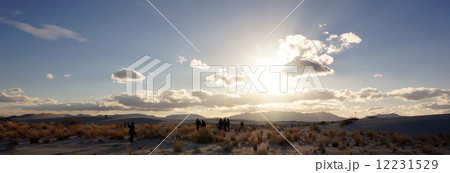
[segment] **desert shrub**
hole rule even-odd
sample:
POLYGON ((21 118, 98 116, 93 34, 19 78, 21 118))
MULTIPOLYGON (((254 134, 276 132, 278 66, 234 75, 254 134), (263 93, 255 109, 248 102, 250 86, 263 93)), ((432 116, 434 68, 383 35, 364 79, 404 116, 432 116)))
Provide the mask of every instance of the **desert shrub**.
POLYGON ((318 124, 314 123, 310 125, 312 126, 310 127, 311 131, 321 132, 321 129, 318 124))
POLYGON ((347 133, 347 131, 345 130, 343 130, 339 132, 339 137, 345 137, 347 133))
POLYGON ((47 136, 43 138, 43 143, 50 143, 50 138, 47 136))
POLYGON ((19 137, 24 137, 24 138, 28 136, 30 132, 29 129, 30 131, 30 126, 28 124, 24 124, 20 126, 19 125, 18 131, 19 137))
POLYGON ((368 132, 367 135, 371 140, 374 140, 376 137, 376 135, 374 131, 372 130, 368 132))
POLYGON ((241 133, 239 136, 239 140, 244 144, 248 142, 250 137, 250 132, 243 132, 245 133, 241 133))
POLYGON ((18 125, 18 124, 11 122, 7 122, 5 125, 9 132, 10 131, 17 131, 19 126, 18 125))
POLYGON ((341 121, 340 126, 339 124, 340 127, 348 125, 353 123, 353 122, 358 120, 358 118, 351 118, 341 121))
POLYGON ((266 143, 261 143, 258 148, 256 153, 259 155, 268 155, 268 144, 266 143))
POLYGON ((284 146, 287 145, 287 142, 281 135, 276 132, 272 131, 273 132, 269 133, 268 134, 269 143, 272 144, 284 146))
POLYGON ((66 131, 63 129, 56 129, 55 134, 54 132, 54 136, 58 139, 56 140, 65 140, 70 138, 70 134, 66 131))
POLYGON ((196 143, 205 144, 210 143, 214 141, 214 137, 213 136, 208 128, 202 128, 197 132, 193 133, 191 137, 192 141, 196 143))
POLYGON ((179 140, 174 140, 173 143, 174 151, 178 153, 181 153, 182 152, 182 148, 181 143, 179 140))
POLYGON ((314 131, 310 131, 309 136, 309 137, 313 143, 314 141, 315 143, 317 135, 316 134, 314 131))
POLYGON ((330 129, 332 130, 329 130, 329 136, 332 138, 334 138, 336 134, 336 131, 334 129, 330 129))
POLYGON ((220 146, 224 152, 231 152, 233 148, 233 145, 231 141, 225 140, 225 141, 220 143, 220 146))
POLYGON ((80 120, 76 120, 71 118, 67 118, 65 119, 64 119, 60 122, 63 124, 67 126, 73 125, 77 125, 82 123, 80 120))
POLYGON ((4 139, 4 135, 3 131, 0 131, 0 140, 4 139))
POLYGON ((439 147, 439 146, 441 142, 441 137, 440 136, 436 136, 434 137, 433 138, 433 144, 435 147, 439 147))
POLYGON ((339 147, 339 140, 335 139, 332 141, 332 147, 336 148, 339 147))
POLYGON ((178 132, 183 135, 188 135, 191 131, 192 130, 192 132, 195 131, 195 127, 189 125, 180 125, 178 129, 178 132), (194 128, 192 129, 191 127, 192 127, 194 128))
POLYGON ((17 131, 8 131, 8 139, 10 143, 10 144, 17 145, 18 143, 18 139, 19 135, 17 131))
POLYGON ((357 131, 353 131, 352 134, 354 141, 354 145, 357 146, 362 146, 363 144, 363 138, 357 131))
POLYGON ((30 144, 39 143, 39 141, 41 137, 40 133, 36 131, 35 132, 31 132, 33 133, 28 134, 28 137, 30 144))
POLYGON ((402 145, 408 143, 410 140, 408 136, 404 135, 400 135, 397 133, 393 133, 389 136, 391 137, 391 141, 396 144, 398 145, 402 145))

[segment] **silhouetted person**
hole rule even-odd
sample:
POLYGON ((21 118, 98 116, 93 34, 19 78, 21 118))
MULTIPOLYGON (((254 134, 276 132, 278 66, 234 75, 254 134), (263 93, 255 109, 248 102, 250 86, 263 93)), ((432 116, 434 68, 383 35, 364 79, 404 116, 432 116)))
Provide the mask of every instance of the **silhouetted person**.
POLYGON ((130 138, 129 136, 129 140, 132 144, 134 141, 134 135, 136 134, 135 129, 135 127, 134 122, 131 122, 131 124, 128 124, 129 132, 130 138))
POLYGON ((222 119, 220 118, 218 123, 218 127, 219 131, 223 129, 224 124, 222 119))
POLYGON ((224 131, 227 131, 227 126, 228 128, 227 124, 227 120, 225 117, 223 120, 223 127, 224 131))
POLYGON ((230 131, 231 126, 230 121, 228 118, 226 122, 227 130, 230 131))
POLYGON ((206 123, 203 119, 201 125, 202 127, 206 127, 206 123))
POLYGON ((196 129, 198 132, 201 124, 201 123, 199 119, 197 117, 196 124, 196 129))
POLYGON ((243 129, 244 127, 244 122, 242 120, 240 124, 240 129, 244 130, 243 129))

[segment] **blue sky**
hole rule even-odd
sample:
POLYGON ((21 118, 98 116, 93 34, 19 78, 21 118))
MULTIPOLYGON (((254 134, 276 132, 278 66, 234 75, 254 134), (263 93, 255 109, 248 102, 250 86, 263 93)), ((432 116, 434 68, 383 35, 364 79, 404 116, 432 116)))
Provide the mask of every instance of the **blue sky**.
MULTIPOLYGON (((13 1, 5 0, 0 2, 0 16, 3 20, 0 25, 0 89, 20 88, 25 92, 20 94, 29 97, 44 99, 49 98, 61 103, 82 102, 95 102, 108 95, 118 95, 125 91, 125 85, 111 80, 111 75, 121 68, 126 67, 143 56, 148 55, 174 65, 169 69, 173 79, 172 90, 192 89, 190 60, 197 59, 209 65, 258 65, 260 58, 275 57, 281 40, 290 35, 301 35, 312 40, 324 41, 332 34, 339 35, 350 32, 356 34, 362 41, 333 56, 334 62, 328 66, 336 72, 332 75, 321 76, 321 80, 325 88, 336 90, 348 89, 355 92, 367 87, 376 88, 385 92, 411 87, 416 88, 438 89, 444 94, 421 100, 412 101, 399 98, 390 98, 396 106, 410 106, 425 102, 443 105, 445 109, 439 109, 440 113, 448 112, 448 91, 450 74, 450 55, 447 47, 450 43, 450 15, 448 9, 450 2, 442 0, 424 1, 413 1, 307 0, 297 9, 252 53, 251 52, 280 22, 301 1, 258 1, 254 0, 238 1, 163 1, 155 0, 151 1, 201 52, 194 50, 145 0, 85 1, 13 1), (43 28, 47 24, 75 32, 76 38, 59 37, 54 39, 44 38, 23 31, 13 26, 10 21, 25 23, 36 28, 43 28), (178 55, 184 56, 188 60, 182 65, 176 62, 178 55), (447 98, 439 101, 429 100, 440 96, 447 98), (53 74, 54 80, 46 79, 46 74, 53 74), (326 27, 318 28, 318 26, 326 23, 326 27), (382 74, 382 77, 372 77, 376 74, 382 74), (72 77, 62 77, 68 73, 72 77), (326 30, 330 34, 323 34, 326 30)), ((363 103, 349 103, 335 113, 353 112, 349 106, 358 105, 365 105, 366 114, 371 114, 367 110, 377 104, 368 101, 363 103)), ((23 108, 13 109, 11 105, 24 104, 19 102, 10 103, 5 101, 4 106, 13 112, 23 112, 23 108)), ((386 108, 384 113, 400 111, 397 108, 386 108)), ((29 108, 25 112, 34 110, 29 108)))

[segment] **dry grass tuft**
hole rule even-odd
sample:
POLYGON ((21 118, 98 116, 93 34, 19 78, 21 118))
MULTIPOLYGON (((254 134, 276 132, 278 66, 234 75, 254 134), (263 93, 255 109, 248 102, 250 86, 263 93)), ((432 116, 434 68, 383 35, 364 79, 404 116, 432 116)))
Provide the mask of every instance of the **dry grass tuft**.
POLYGON ((193 142, 201 144, 205 144, 210 143, 214 141, 214 138, 212 134, 208 128, 201 128, 199 131, 192 134, 191 139, 193 142))
POLYGON ((270 154, 268 152, 268 144, 266 143, 261 143, 258 148, 256 154, 261 155, 266 155, 270 154))
POLYGON ((182 146, 180 141, 178 140, 174 140, 173 143, 174 151, 178 153, 181 153, 182 151, 182 146))
POLYGON ((363 138, 357 131, 353 131, 352 134, 352 136, 354 140, 354 145, 357 146, 362 146, 364 142, 363 139, 363 138))

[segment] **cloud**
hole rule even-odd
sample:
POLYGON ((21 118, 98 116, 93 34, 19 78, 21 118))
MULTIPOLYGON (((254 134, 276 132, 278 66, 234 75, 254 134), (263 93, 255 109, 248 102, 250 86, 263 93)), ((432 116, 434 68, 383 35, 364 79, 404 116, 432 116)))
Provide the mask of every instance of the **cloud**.
POLYGON ((125 106, 119 104, 104 102, 99 102, 77 103, 69 103, 55 104, 55 102, 51 103, 50 101, 50 103, 34 105, 24 106, 19 106, 19 108, 27 110, 44 111, 101 111, 122 110, 129 110, 129 108, 125 106))
POLYGON ((47 75, 46 73, 46 78, 53 80, 54 78, 53 74, 48 73, 47 75))
POLYGON ((325 22, 324 24, 320 24, 318 25, 318 29, 320 29, 325 28, 327 24, 325 22))
POLYGON ((326 48, 328 54, 339 53, 345 49, 349 49, 353 44, 358 44, 362 42, 362 39, 358 36, 355 34, 351 32, 342 34, 338 37, 338 36, 333 34, 329 36, 326 40, 326 41, 330 42, 335 39, 338 39, 337 45, 331 44, 326 48))
POLYGON ((46 111, 172 111, 176 109, 188 108, 196 105, 200 105, 212 111, 227 112, 236 112, 250 110, 251 106, 258 106, 267 111, 284 109, 285 110, 314 112, 323 111, 350 111, 357 110, 364 111, 371 114, 375 113, 392 112, 400 110, 414 110, 421 113, 419 114, 448 112, 450 105, 447 97, 450 90, 427 88, 404 88, 387 92, 383 92, 377 88, 367 87, 357 91, 353 91, 346 89, 335 90, 326 88, 325 92, 319 92, 314 89, 309 89, 302 93, 279 95, 272 95, 264 93, 226 93, 202 91, 203 92, 194 92, 186 90, 169 90, 163 93, 158 97, 151 101, 133 94, 123 94, 106 96, 102 100, 97 102, 67 103, 59 103, 55 100, 51 99, 46 99, 32 98, 22 95, 9 95, 3 92, 0 93, 0 102, 5 103, 10 108, 18 108, 23 110, 46 111), (433 98, 437 100, 436 102, 430 102, 409 106, 402 105, 392 106, 347 107, 345 104, 359 102, 373 101, 390 98, 404 99, 408 101, 413 101, 433 98), (11 104, 18 104, 15 106, 11 104))
POLYGON ((204 64, 201 60, 193 59, 190 64, 190 67, 195 68, 201 69, 205 70, 209 68, 205 62, 204 64))
POLYGON ((396 90, 386 93, 386 97, 392 97, 401 98, 405 100, 413 100, 413 101, 442 97, 448 97, 450 94, 450 90, 441 89, 433 88, 423 88, 425 87, 419 88, 415 88, 407 87, 409 88, 404 88, 396 90))
POLYGON ((316 72, 320 75, 327 75, 334 74, 334 70, 328 67, 334 60, 330 55, 324 53, 326 46, 325 44, 318 40, 310 40, 305 37, 301 35, 288 35, 285 39, 281 39, 279 47, 277 54, 281 59, 283 61, 288 62, 284 65, 296 65, 302 69, 306 66, 312 66, 316 72))
POLYGON ((326 40, 326 41, 330 41, 334 39, 340 37, 338 35, 332 34, 333 35, 329 35, 329 36, 326 40))
POLYGON ((187 61, 185 57, 180 55, 179 55, 176 61, 177 62, 181 64, 179 65, 182 65, 184 61, 185 63, 187 61))
POLYGON ((360 37, 351 32, 347 33, 341 34, 340 38, 339 38, 342 43, 341 42, 341 47, 345 48, 349 48, 351 45, 352 44, 358 44, 363 40, 360 37))
POLYGON ((324 32, 321 33, 327 35, 330 33, 328 31, 324 31, 324 32))
POLYGON ((430 103, 423 103, 419 105, 421 109, 422 108, 434 110, 450 110, 450 104, 449 102, 441 104, 434 102, 430 103))
POLYGON ((68 29, 60 27, 55 25, 45 24, 44 23, 43 28, 37 28, 28 24, 21 22, 6 19, 2 17, 0 17, 0 22, 10 25, 16 28, 32 35, 36 37, 48 40, 57 40, 61 38, 69 38, 84 43, 88 41, 87 39, 82 37, 77 33, 68 29))
POLYGON ((378 77, 383 77, 383 74, 374 74, 373 77, 377 78, 378 77))
POLYGON ((7 103, 20 103, 33 102, 39 100, 36 98, 31 98, 27 96, 23 95, 9 95, 3 92, 0 92, 0 102, 7 103))
POLYGON ((67 78, 73 76, 70 74, 65 74, 64 77, 67 78))
POLYGON ((141 81, 145 79, 145 76, 143 75, 139 72, 132 69, 121 68, 120 70, 116 72, 111 75, 111 79, 115 82, 120 83, 124 83, 130 81, 130 82, 141 81), (127 73, 131 74, 129 78, 127 78, 127 73))
POLYGON ((6 90, 7 92, 12 93, 24 93, 24 91, 22 89, 18 88, 13 88, 6 90))

